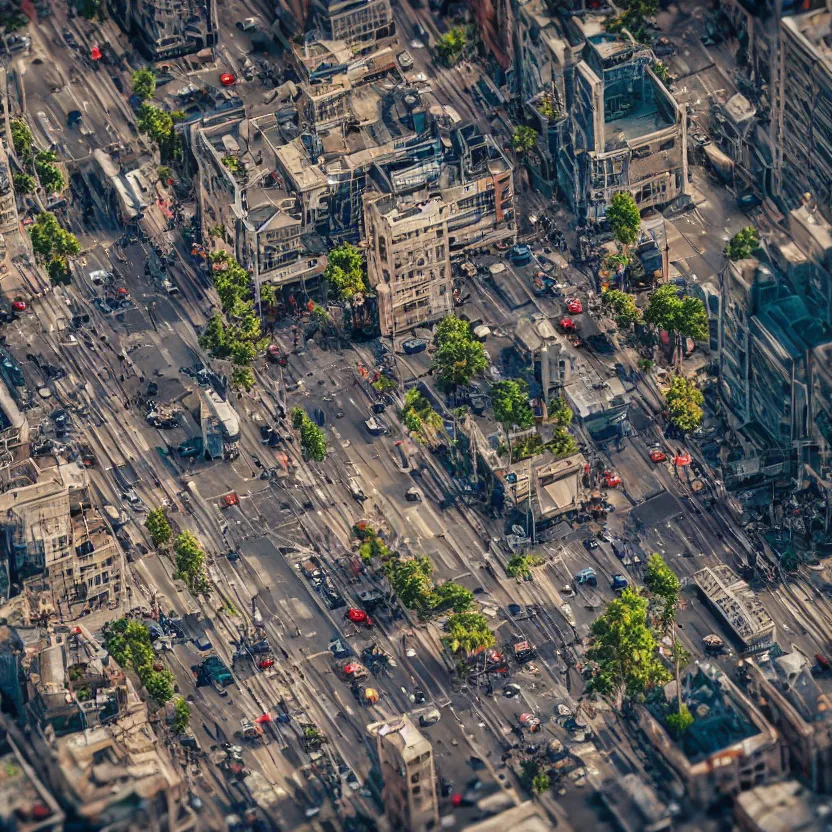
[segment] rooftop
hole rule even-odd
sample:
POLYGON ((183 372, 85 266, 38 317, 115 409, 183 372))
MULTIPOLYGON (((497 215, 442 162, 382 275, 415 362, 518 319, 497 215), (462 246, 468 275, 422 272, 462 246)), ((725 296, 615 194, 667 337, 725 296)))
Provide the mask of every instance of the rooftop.
POLYGON ((807 657, 796 651, 778 657, 768 664, 759 665, 760 671, 789 701, 806 723, 832 723, 832 697, 822 689, 821 684, 811 673, 812 663, 807 657))
POLYGON ((736 799, 736 815, 746 821, 743 827, 753 828, 759 832, 825 832, 829 829, 828 808, 818 797, 796 781, 791 780, 783 782, 760 786, 740 793, 736 799))
POLYGON ((815 11, 783 18, 783 25, 787 27, 804 38, 817 53, 819 57, 832 64, 832 12, 822 8, 815 11))
POLYGON ((747 583, 734 573, 727 565, 722 564, 714 567, 706 567, 693 575, 693 580, 709 601, 715 605, 738 638, 747 646, 773 637, 775 624, 747 583))

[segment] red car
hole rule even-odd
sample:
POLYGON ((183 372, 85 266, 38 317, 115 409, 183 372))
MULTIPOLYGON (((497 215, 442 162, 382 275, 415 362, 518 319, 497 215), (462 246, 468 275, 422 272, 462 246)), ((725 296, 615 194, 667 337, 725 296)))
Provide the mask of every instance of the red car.
POLYGON ((374 626, 370 618, 365 611, 355 608, 350 608, 347 612, 345 617, 351 622, 355 624, 362 624, 368 628, 374 626))
POLYGON ((559 324, 561 329, 565 332, 575 332, 576 328, 574 321, 567 317, 561 319, 559 324))
POLYGON ((665 453, 658 449, 655 449, 650 452, 650 457, 651 461, 655 463, 659 463, 664 462, 667 458, 665 453))
POLYGON ((617 473, 609 471, 604 471, 604 477, 605 483, 608 488, 615 488, 621 485, 622 481, 621 477, 617 473))
POLYGON ((263 658, 258 663, 258 669, 264 670, 270 668, 274 666, 275 662, 273 658, 263 658))
POLYGON ((26 311, 27 307, 26 302, 19 300, 15 300, 17 301, 12 302, 11 307, 12 311, 17 312, 22 312, 26 311))
POLYGON ((236 78, 233 74, 229 73, 224 73, 220 75, 220 81, 223 86, 233 86, 236 82, 236 78))
POLYGON ((567 309, 570 314, 578 314, 582 313, 583 309, 581 300, 574 298, 567 301, 567 309))

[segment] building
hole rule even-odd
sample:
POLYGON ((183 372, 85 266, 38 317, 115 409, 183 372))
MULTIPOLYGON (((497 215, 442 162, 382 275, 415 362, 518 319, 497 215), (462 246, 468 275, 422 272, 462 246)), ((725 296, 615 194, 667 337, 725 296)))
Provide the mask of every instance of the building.
POLYGON ((356 3, 351 0, 312 0, 311 5, 312 20, 320 35, 320 40, 343 41, 346 45, 361 50, 375 46, 379 41, 394 38, 396 31, 390 0, 367 0, 361 3, 356 3))
POLYGON ((439 815, 432 745, 418 730, 408 715, 404 715, 386 722, 373 723, 367 726, 368 735, 376 739, 380 769, 384 784, 383 799, 386 815, 392 829, 406 829, 412 832, 425 832, 439 826, 439 815))
POLYGON ((12 590, 25 591, 39 615, 55 615, 64 620, 74 620, 84 612, 117 605, 122 589, 122 555, 108 524, 94 505, 89 488, 75 477, 76 466, 67 465, 37 474, 36 482, 5 491, 0 497, 0 529, 2 533, 4 566, 8 581, 4 602, 12 590))
POLYGON ((572 378, 572 358, 569 352, 565 338, 559 333, 548 319, 539 320, 523 317, 518 320, 513 337, 515 350, 531 367, 535 381, 539 386, 543 399, 547 406, 555 398, 560 397, 565 386, 572 378))
POLYGON ((743 650, 758 652, 771 646, 774 639, 775 624, 747 583, 734 573, 727 565, 722 564, 714 567, 706 567, 693 575, 694 582, 705 599, 724 621, 743 650))
POLYGON ((676 681, 669 683, 644 705, 636 705, 638 722, 651 744, 682 782, 689 800, 701 806, 709 806, 742 791, 777 781, 784 773, 783 757, 778 734, 748 697, 715 666, 705 662, 682 675, 682 699, 695 720, 677 742, 666 727, 666 716, 677 711, 676 681))
POLYGON ((104 216, 113 218, 121 225, 138 225, 144 218, 149 207, 155 200, 155 192, 150 184, 157 178, 151 172, 149 166, 128 171, 120 163, 104 150, 96 147, 88 163, 82 169, 90 194, 104 216))
POLYGON ((215 46, 218 38, 216 0, 108 0, 108 6, 111 14, 125 32, 149 60, 158 61, 199 52, 204 49, 215 46))
POLYGON ((736 800, 734 810, 735 827, 743 832, 824 832, 829 829, 828 814, 828 806, 820 798, 809 791, 800 783, 794 780, 787 780, 782 782, 757 787, 741 793, 736 800))
MULTIPOLYGON (((467 824, 464 828, 466 832, 521 832, 549 832, 553 827, 553 821, 545 815, 541 807, 536 802, 527 801, 517 805, 513 805, 484 819, 467 824)), ((555 827, 562 832, 571 832, 566 823, 566 819, 559 816, 555 827)))
POLYGON ((832 698, 827 681, 812 675, 813 661, 795 650, 777 657, 767 664, 758 664, 752 659, 742 660, 740 678, 745 679, 747 693, 757 701, 769 722, 780 731, 785 743, 789 760, 789 770, 812 790, 826 794, 832 793, 832 698))
POLYGON ((619 191, 630 191, 640 209, 665 206, 687 195, 687 140, 685 115, 665 86, 652 71, 652 51, 631 40, 601 32, 587 37, 581 60, 574 69, 574 90, 563 142, 558 154, 558 183, 575 213, 582 219, 597 220, 603 218, 612 196, 619 191))
POLYGON ((671 828, 672 819, 668 808, 658 797, 651 785, 634 772, 617 777, 611 777, 601 784, 599 793, 605 807, 615 819, 616 826, 624 832, 660 832, 671 828))

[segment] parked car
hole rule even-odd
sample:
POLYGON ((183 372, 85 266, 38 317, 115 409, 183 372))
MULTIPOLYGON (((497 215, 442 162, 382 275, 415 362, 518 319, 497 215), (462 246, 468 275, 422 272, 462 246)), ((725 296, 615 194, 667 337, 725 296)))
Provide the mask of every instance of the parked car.
POLYGON ((412 338, 403 342, 402 349, 405 354, 410 355, 421 353, 427 348, 427 343, 424 339, 412 338))
POLYGON ((397 60, 401 69, 406 71, 412 69, 414 65, 414 61, 410 53, 405 50, 397 55, 397 60))
POLYGON ((587 568, 580 570, 574 577, 575 584, 582 585, 584 584, 592 586, 597 585, 597 572, 592 568, 587 568))

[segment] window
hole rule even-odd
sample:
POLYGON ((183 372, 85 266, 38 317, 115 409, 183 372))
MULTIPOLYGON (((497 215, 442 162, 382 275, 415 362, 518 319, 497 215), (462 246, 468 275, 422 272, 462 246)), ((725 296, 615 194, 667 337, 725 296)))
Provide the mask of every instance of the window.
POLYGON ((411 777, 411 784, 415 784, 419 783, 420 778, 420 774, 417 772, 418 773, 414 773, 411 777))
POLYGON ((412 794, 415 796, 420 794, 421 788, 420 786, 414 786, 412 789, 412 794))

